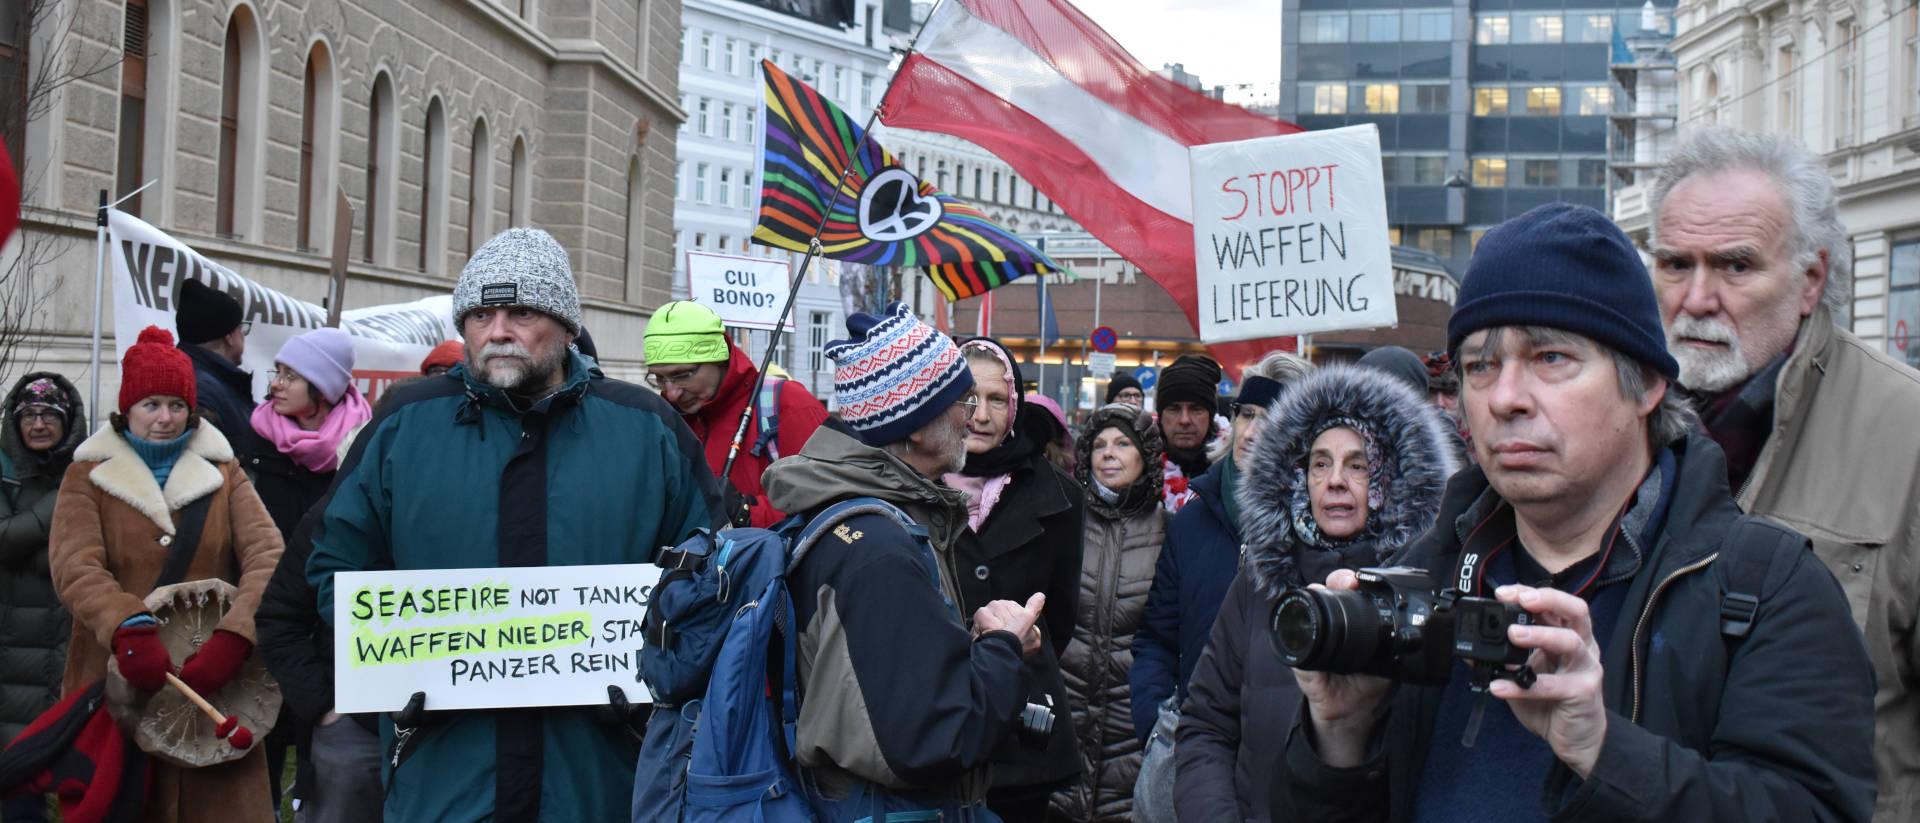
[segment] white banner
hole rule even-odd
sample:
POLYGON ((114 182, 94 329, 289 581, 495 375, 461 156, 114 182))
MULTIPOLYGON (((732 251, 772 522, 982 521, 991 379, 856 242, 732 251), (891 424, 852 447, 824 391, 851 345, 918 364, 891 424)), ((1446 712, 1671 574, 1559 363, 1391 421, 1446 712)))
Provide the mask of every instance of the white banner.
POLYGON ((609 686, 619 686, 632 703, 650 702, 650 695, 637 680, 645 608, 661 570, 650 564, 337 573, 334 580, 335 710, 343 713, 399 711, 414 692, 425 692, 430 710, 606 704, 609 686))
POLYGON ((1202 342, 1214 343, 1350 329, 1386 327, 1398 323, 1377 126, 1365 125, 1193 147, 1190 151, 1193 190, 1198 322, 1202 342))
MULTIPOLYGON (((713 310, 727 326, 764 330, 774 330, 788 294, 791 275, 790 263, 784 257, 775 259, 688 252, 687 263, 690 299, 713 310)), ((790 315, 781 330, 793 332, 793 321, 790 315)))
MULTIPOLYGON (((181 281, 193 278, 234 297, 242 306, 242 319, 253 321, 241 367, 254 375, 253 399, 263 399, 275 368, 273 359, 287 339, 324 326, 327 313, 320 306, 293 298, 259 284, 211 260, 136 217, 116 210, 109 210, 109 243, 117 362, 142 329, 152 324, 176 333, 174 303, 181 281)), ((451 320, 451 294, 411 302, 343 311, 342 326, 355 340, 355 379, 371 403, 390 382, 419 374, 419 364, 438 343, 458 337, 451 320)))

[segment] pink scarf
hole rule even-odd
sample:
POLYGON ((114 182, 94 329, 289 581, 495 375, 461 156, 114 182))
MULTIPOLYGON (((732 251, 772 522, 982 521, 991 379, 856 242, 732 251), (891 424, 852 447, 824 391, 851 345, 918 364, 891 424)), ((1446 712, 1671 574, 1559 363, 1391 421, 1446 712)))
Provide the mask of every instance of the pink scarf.
POLYGON ((355 386, 350 385, 341 400, 329 413, 318 431, 305 431, 291 418, 272 411, 271 401, 261 403, 251 415, 251 424, 256 432, 274 445, 277 450, 311 472, 322 473, 334 471, 338 464, 338 447, 343 440, 371 417, 371 408, 355 386))

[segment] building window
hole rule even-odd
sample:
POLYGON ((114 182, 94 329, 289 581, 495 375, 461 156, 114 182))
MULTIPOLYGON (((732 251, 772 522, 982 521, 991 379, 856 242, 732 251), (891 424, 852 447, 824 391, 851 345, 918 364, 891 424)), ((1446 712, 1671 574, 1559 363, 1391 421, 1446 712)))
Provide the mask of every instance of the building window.
POLYGON ((1567 42, 1594 43, 1608 43, 1612 42, 1613 18, 1609 12, 1569 12, 1566 19, 1567 26, 1565 36, 1567 42))
POLYGON ((824 351, 830 341, 832 316, 830 312, 813 311, 809 313, 810 369, 815 375, 830 371, 824 351))
POLYGON ((219 129, 215 230, 221 236, 240 236, 244 226, 252 222, 254 205, 249 194, 259 181, 257 155, 259 119, 256 103, 261 99, 259 37, 251 6, 239 6, 228 19, 224 44, 221 107, 219 129))
POLYGON ((1400 173, 1403 158, 1391 154, 1383 153, 1381 159, 1383 184, 1390 187, 1401 184, 1400 173))
POLYGON ((1530 158, 1520 160, 1521 177, 1518 185, 1536 188, 1560 186, 1560 161, 1556 159, 1544 159, 1530 158))
POLYGON ((726 38, 724 42, 722 60, 723 58, 722 70, 731 76, 740 72, 737 62, 737 41, 732 38, 726 38))
POLYGON ((697 33, 695 29, 689 28, 683 30, 682 47, 682 64, 691 64, 695 53, 693 43, 697 33))
POLYGON ((1306 12, 1301 14, 1302 43, 1343 43, 1348 41, 1349 18, 1347 12, 1306 12))
POLYGON ((297 234, 297 248, 304 250, 318 250, 321 236, 331 236, 325 225, 317 225, 324 215, 329 215, 334 187, 331 183, 334 165, 332 148, 337 106, 330 53, 324 44, 315 43, 309 52, 303 82, 303 111, 301 129, 297 234))
POLYGON ((708 69, 714 69, 713 33, 703 32, 700 34, 699 57, 699 66, 708 69))
POLYGON ((1450 41, 1452 36, 1451 26, 1452 14, 1450 9, 1409 9, 1403 12, 1403 20, 1401 28, 1402 39, 1406 41, 1427 42, 1443 42, 1450 41))
POLYGON ((718 236, 716 250, 723 252, 732 251, 731 244, 731 236, 723 234, 718 236))
POLYGON ((469 207, 467 252, 469 256, 490 236, 489 230, 493 189, 490 136, 484 118, 476 119, 471 141, 468 202, 469 207))
POLYGON ((693 245, 694 249, 701 250, 705 250, 707 243, 707 235, 703 232, 696 232, 694 235, 693 245))
POLYGON ((1354 108, 1354 113, 1387 114, 1399 113, 1400 86, 1394 83, 1382 84, 1357 84, 1353 87, 1352 98, 1356 104, 1354 108))
POLYGON ((1577 166, 1577 185, 1584 187, 1604 187, 1606 183, 1607 164, 1605 159, 1599 158, 1581 158, 1576 160, 1577 166))
POLYGON ((1510 38, 1510 21, 1507 14, 1483 14, 1476 16, 1475 42, 1479 45, 1495 45, 1508 43, 1510 38))
POLYGON ((675 184, 675 200, 687 200, 688 180, 686 160, 676 161, 675 184))
POLYGON ((759 140, 757 126, 757 108, 751 105, 743 106, 744 127, 742 141, 752 144, 759 140))
POLYGON ((735 107, 730 103, 723 103, 720 108, 719 135, 723 140, 736 140, 734 111, 735 107))
POLYGON ((722 166, 718 171, 717 185, 718 205, 730 208, 733 204, 733 188, 732 169, 722 166))
POLYGON ((1564 27, 1563 18, 1559 12, 1550 13, 1515 13, 1512 17, 1512 42, 1518 44, 1557 44, 1563 41, 1564 27))
POLYGON ((1904 45, 1902 65, 1898 68, 1905 79, 1900 87, 1907 90, 1900 95, 1904 98, 1897 108, 1905 115, 1903 123, 1905 128, 1920 128, 1920 3, 1908 2, 1899 14, 1902 19, 1900 38, 1904 45))
POLYGON ((1913 368, 1920 368, 1920 312, 1920 237, 1893 244, 1890 251, 1890 274, 1886 321, 1888 334, 1885 351, 1913 368))
POLYGON ((846 73, 844 67, 836 65, 833 69, 833 86, 835 98, 845 104, 851 98, 850 88, 847 84, 846 73))
POLYGON ((1432 156, 1416 156, 1405 158, 1411 163, 1409 183, 1413 185, 1443 185, 1446 180, 1446 158, 1443 154, 1432 156))
POLYGON ((530 163, 528 161, 524 138, 516 136, 511 150, 510 161, 510 181, 509 226, 514 227, 526 226, 530 224, 531 196, 532 192, 530 163))
POLYGON ((1561 88, 1554 86, 1538 86, 1525 89, 1526 116, 1559 116, 1561 112, 1561 88))
POLYGON ((1412 231, 1412 243, 1415 247, 1432 253, 1444 259, 1450 259, 1453 255, 1453 240, 1451 228, 1419 228, 1412 231))
POLYGON ((1450 103, 1450 86, 1445 83, 1403 83, 1401 90, 1404 98, 1401 102, 1403 113, 1444 114, 1449 113, 1450 103))
POLYGON ((872 74, 862 73, 861 78, 861 110, 866 111, 872 109, 876 103, 873 98, 874 90, 874 78, 872 74))
MULTIPOLYGON (((125 196, 142 186, 149 48, 147 43, 148 9, 145 0, 128 0, 125 8, 124 33, 122 49, 116 197, 125 196)), ((26 41, 20 33, 30 21, 25 19, 38 10, 33 4, 15 1, 0 13, 0 77, 5 79, 3 87, 11 100, 26 101, 25 84, 13 81, 14 74, 26 77, 21 68, 27 64, 19 59, 22 49, 15 44, 26 41)), ((7 136, 7 148, 17 167, 22 162, 13 121, 0 125, 7 136)), ((129 214, 140 215, 140 196, 136 195, 122 201, 120 208, 129 214)), ((9 104, 11 118, 24 126, 26 105, 9 104)))
POLYGON ((1397 226, 1391 226, 1388 230, 1390 244, 1395 246, 1402 245, 1402 229, 1397 226))
POLYGON ((1498 188, 1506 186, 1507 159, 1503 157, 1475 157, 1472 162, 1472 182, 1474 186, 1488 188, 1498 188))
MULTIPOLYGON (((1795 93, 1799 80, 1795 75, 1796 61, 1794 48, 1789 45, 1778 50, 1776 64, 1777 72, 1775 81, 1778 89, 1778 101, 1777 106, 1778 128, 1782 131, 1796 134, 1799 130, 1799 123, 1795 109, 1795 93)), ((1919 4, 1909 8, 1920 8, 1919 4)))
POLYGON ((976 168, 972 180, 972 190, 971 197, 976 200, 980 199, 982 195, 983 170, 976 168))
POLYGON ((1577 114, 1587 116, 1603 116, 1610 113, 1612 105, 1612 89, 1608 85, 1569 87, 1570 91, 1577 87, 1578 92, 1577 105, 1577 114))
POLYGON ((1857 21, 1849 20, 1840 24, 1839 43, 1835 57, 1836 74, 1837 148, 1852 145, 1856 134, 1857 106, 1856 99, 1858 94, 1855 79, 1859 27, 1857 21))
POLYGON ((1401 20, 1401 13, 1397 11, 1357 11, 1351 13, 1351 42, 1398 42, 1401 38, 1400 26, 1401 20))
POLYGON ((1474 109, 1473 113, 1477 116, 1505 116, 1508 112, 1509 90, 1505 87, 1476 87, 1474 91, 1474 109))
POLYGON ((741 174, 739 206, 751 209, 755 205, 756 199, 753 187, 753 172, 743 170, 741 174))
POLYGON ((390 205, 393 172, 397 148, 397 123, 394 110, 394 95, 390 76, 383 71, 376 74, 369 99, 366 172, 365 217, 363 233, 363 256, 368 263, 383 264, 391 228, 390 205))
POLYGON ((697 111, 695 120, 697 133, 706 136, 712 136, 710 111, 711 101, 705 97, 699 97, 696 105, 697 111))
POLYGON ((708 203, 708 178, 710 167, 709 163, 696 163, 695 172, 693 181, 694 189, 694 201, 703 204, 708 203))
POLYGON ((991 182, 991 186, 989 202, 999 202, 1000 198, 1000 192, 1001 174, 997 170, 992 173, 991 182))
POLYGON ((1308 110, 1315 114, 1346 114, 1347 95, 1348 91, 1346 84, 1340 83, 1331 84, 1301 84, 1301 96, 1307 103, 1308 110))
POLYGON ((424 138, 422 154, 421 200, 419 207, 420 235, 418 269, 423 272, 438 273, 444 265, 446 216, 445 200, 448 150, 444 107, 438 96, 429 100, 424 125, 424 138))

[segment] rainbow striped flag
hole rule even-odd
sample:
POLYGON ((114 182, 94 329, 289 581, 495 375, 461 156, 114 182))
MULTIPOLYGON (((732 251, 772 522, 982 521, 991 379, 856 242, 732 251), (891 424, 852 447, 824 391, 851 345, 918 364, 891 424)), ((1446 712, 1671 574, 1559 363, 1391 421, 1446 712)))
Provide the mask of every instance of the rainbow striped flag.
POLYGON ((762 61, 766 109, 759 220, 752 238, 756 243, 805 253, 816 229, 822 227, 822 211, 834 203, 819 234, 825 257, 871 265, 923 268, 949 302, 978 295, 1032 273, 1066 272, 1054 260, 988 219, 978 207, 944 193, 907 170, 876 141, 862 142, 863 128, 812 88, 786 74, 770 61, 762 61), (845 181, 836 202, 833 189, 844 177, 845 181))

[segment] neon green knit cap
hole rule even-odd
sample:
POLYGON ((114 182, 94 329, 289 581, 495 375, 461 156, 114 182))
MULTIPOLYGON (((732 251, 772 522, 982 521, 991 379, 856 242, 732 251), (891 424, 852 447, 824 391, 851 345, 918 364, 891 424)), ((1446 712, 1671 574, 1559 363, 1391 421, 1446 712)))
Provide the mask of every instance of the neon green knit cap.
POLYGON ((674 301, 661 305, 649 320, 644 332, 643 351, 646 364, 650 366, 727 362, 730 356, 722 321, 711 309, 691 301, 674 301))

